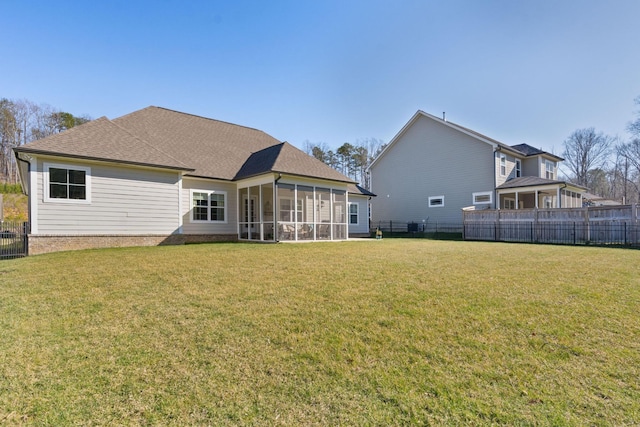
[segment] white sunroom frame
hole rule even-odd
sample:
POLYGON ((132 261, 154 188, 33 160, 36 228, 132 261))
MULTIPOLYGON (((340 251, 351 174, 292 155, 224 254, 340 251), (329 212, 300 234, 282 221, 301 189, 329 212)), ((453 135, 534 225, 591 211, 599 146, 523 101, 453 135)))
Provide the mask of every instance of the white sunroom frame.
POLYGON ((242 241, 263 241, 267 242, 288 241, 348 240, 349 232, 348 214, 349 196, 346 184, 342 185, 331 182, 320 182, 313 180, 306 180, 299 177, 288 177, 269 175, 246 180, 238 183, 237 188, 237 231, 238 239, 242 241), (280 189, 284 186, 293 186, 293 218, 287 222, 281 219, 280 202, 282 198, 279 194, 280 189), (299 214, 304 215, 304 210, 298 212, 299 187, 311 188, 313 196, 311 221, 299 220, 299 214), (318 216, 318 198, 319 190, 328 190, 330 204, 328 208, 330 216, 329 222, 320 222, 318 216), (257 197, 257 210, 255 221, 245 221, 244 215, 252 213, 244 210, 245 197, 248 201, 255 193, 257 197), (344 200, 339 202, 343 206, 342 211, 343 222, 336 221, 335 200, 336 195, 344 196, 344 200), (321 226, 329 226, 329 233, 328 238, 322 238, 318 231, 321 226), (264 187, 272 187, 272 197, 268 200, 264 200, 263 192, 264 187), (271 215, 264 209, 268 202, 271 207, 271 215), (302 229, 304 225, 308 226, 304 237, 302 229), (285 226, 291 227, 290 231, 284 232, 285 226), (257 186, 257 194, 253 191, 257 186))

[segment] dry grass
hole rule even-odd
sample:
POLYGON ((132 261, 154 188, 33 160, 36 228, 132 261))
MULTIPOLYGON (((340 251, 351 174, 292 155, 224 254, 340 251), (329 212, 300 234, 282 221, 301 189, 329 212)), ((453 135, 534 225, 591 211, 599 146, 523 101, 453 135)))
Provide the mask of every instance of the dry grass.
POLYGON ((617 249, 387 239, 380 241, 286 245, 227 244, 69 252, 0 262, 0 424, 288 425, 630 425, 640 423, 640 276, 639 251, 617 249))
POLYGON ((22 194, 2 194, 3 202, 3 220, 8 221, 21 221, 23 222, 28 220, 28 197, 22 194))

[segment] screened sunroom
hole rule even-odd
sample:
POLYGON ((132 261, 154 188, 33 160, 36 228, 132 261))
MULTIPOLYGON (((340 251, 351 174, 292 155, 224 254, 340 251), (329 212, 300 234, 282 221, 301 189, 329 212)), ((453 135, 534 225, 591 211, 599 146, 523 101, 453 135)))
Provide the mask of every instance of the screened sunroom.
POLYGON ((239 188, 238 193, 238 237, 242 240, 265 241, 302 241, 325 240, 344 240, 348 238, 347 210, 348 197, 346 189, 336 189, 328 186, 278 182, 261 183, 239 188))

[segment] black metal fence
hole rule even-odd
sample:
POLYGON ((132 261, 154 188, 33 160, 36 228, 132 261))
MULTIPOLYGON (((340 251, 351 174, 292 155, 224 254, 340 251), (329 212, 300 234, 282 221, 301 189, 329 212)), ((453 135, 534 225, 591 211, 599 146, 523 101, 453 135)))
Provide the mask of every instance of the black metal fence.
POLYGON ((373 236, 377 230, 381 230, 384 237, 413 237, 436 238, 440 237, 445 238, 462 238, 463 227, 461 223, 445 222, 432 222, 426 221, 414 222, 386 220, 379 221, 372 225, 371 232, 373 236))
POLYGON ((20 222, 0 221, 0 259, 7 259, 28 256, 28 244, 29 222, 20 222))
POLYGON ((502 221, 494 223, 464 223, 463 236, 465 240, 501 241, 510 242, 543 243, 579 245, 611 245, 640 247, 640 225, 634 222, 626 221, 615 222, 611 221, 591 222, 587 223, 581 222, 542 222, 520 221, 502 221))

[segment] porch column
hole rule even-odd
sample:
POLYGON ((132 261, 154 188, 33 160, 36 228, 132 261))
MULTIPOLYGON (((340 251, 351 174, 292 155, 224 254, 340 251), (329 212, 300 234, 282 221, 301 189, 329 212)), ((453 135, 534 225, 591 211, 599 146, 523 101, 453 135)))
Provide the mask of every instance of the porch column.
POLYGON ((517 190, 515 193, 515 209, 518 210, 519 208, 519 193, 517 190))
POLYGON ((539 193, 537 189, 535 192, 535 208, 538 209, 539 205, 538 207, 538 203, 539 193))
POLYGON ((556 208, 560 208, 562 207, 561 198, 561 190, 559 186, 557 189, 557 195, 556 208))

